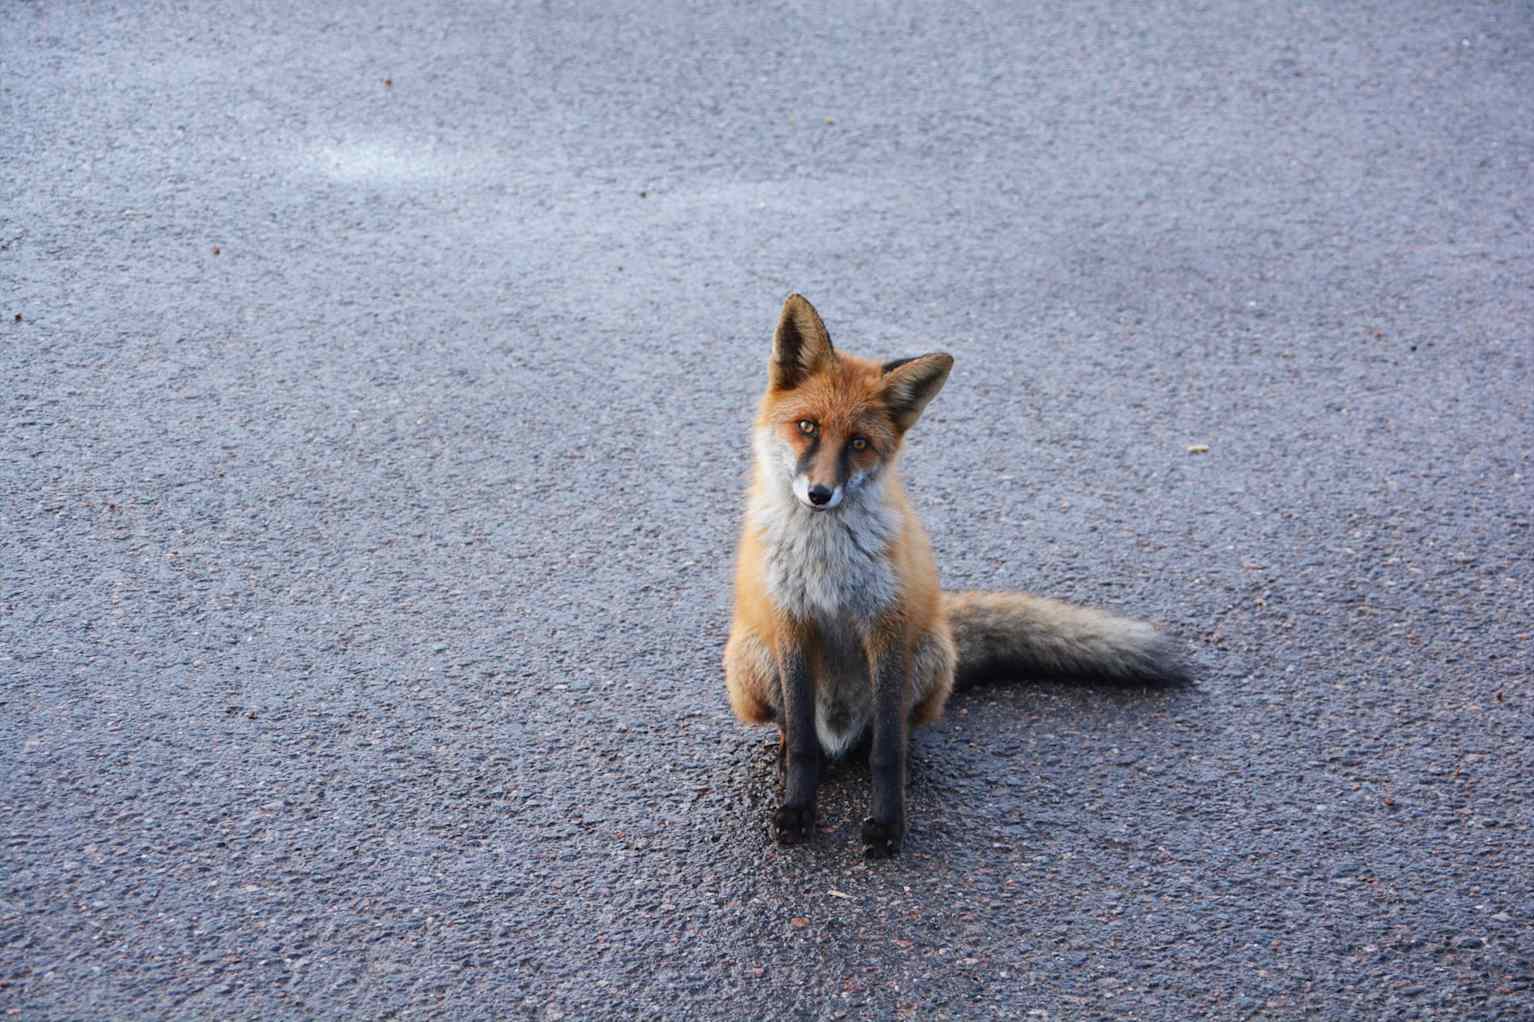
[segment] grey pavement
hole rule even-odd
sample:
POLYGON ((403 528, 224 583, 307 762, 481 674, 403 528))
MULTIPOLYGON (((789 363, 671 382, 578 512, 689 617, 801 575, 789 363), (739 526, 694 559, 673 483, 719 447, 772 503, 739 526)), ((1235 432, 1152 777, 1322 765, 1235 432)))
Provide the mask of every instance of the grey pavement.
POLYGON ((0 17, 0 1010, 21 1019, 1528 1019, 1534 1016, 1534 459, 1534 10, 1528 2, 863 4, 61 3, 10 1, 0 17), (807 848, 771 844, 775 737, 729 717, 719 671, 748 432, 779 302, 792 289, 812 298, 841 347, 882 358, 951 350, 954 375, 911 438, 906 469, 950 586, 1038 591, 1154 619, 1189 649, 1198 684, 1161 693, 1020 681, 972 692, 914 741, 910 837, 899 861, 865 864, 856 834, 868 793, 867 766, 843 765, 824 789, 821 831, 807 848))

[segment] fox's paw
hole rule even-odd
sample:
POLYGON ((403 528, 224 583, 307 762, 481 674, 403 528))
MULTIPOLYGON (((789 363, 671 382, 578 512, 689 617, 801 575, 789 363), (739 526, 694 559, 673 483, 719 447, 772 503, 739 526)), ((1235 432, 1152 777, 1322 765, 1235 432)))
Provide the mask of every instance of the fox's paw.
POLYGON ((803 843, 813 832, 815 814, 813 807, 789 806, 785 805, 778 808, 773 815, 773 831, 775 839, 780 845, 790 846, 803 843))
POLYGON ((898 821, 885 821, 870 817, 862 823, 861 834, 866 859, 885 859, 894 857, 899 851, 902 843, 903 828, 898 821))

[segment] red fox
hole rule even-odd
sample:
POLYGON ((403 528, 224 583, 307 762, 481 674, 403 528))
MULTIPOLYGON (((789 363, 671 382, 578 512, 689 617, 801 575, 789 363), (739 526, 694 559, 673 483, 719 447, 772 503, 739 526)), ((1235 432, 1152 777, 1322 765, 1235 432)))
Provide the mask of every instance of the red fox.
POLYGON ((813 305, 796 293, 786 299, 773 340, 768 383, 753 427, 754 473, 739 545, 732 627, 723 660, 731 708, 744 723, 775 723, 780 731, 784 770, 784 797, 771 822, 777 842, 791 846, 812 834, 821 764, 868 740, 873 799, 861 833, 866 857, 883 858, 898 853, 906 827, 905 791, 909 728, 938 718, 952 690, 990 675, 1034 673, 1168 683, 1186 680, 1186 668, 1173 643, 1146 623, 1020 593, 942 592, 928 537, 903 489, 895 463, 905 436, 948 378, 954 358, 940 352, 880 363, 837 351, 813 305))

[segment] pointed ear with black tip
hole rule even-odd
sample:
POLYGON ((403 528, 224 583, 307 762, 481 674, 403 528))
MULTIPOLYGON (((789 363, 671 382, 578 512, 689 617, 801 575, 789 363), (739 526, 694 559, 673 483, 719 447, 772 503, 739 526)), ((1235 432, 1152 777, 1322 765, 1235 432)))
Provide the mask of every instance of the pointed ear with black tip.
POLYGON ((774 337, 769 380, 774 389, 787 390, 796 387, 819 367, 824 359, 834 358, 835 352, 823 322, 810 302, 797 293, 792 293, 785 300, 774 337))
POLYGON ((942 388, 953 365, 953 357, 946 353, 937 352, 887 363, 883 374, 885 402, 892 414, 899 429, 904 432, 914 425, 925 407, 942 388))

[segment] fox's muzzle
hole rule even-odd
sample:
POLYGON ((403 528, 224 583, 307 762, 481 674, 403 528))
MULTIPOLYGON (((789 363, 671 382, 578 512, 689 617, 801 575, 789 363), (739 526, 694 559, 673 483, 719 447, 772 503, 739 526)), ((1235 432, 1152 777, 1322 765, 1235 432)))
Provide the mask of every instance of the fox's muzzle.
POLYGON ((839 505, 844 495, 844 485, 849 469, 847 452, 834 443, 823 443, 823 437, 818 433, 799 459, 796 469, 794 491, 799 500, 813 510, 829 510, 839 505))
POLYGON ((831 510, 840 504, 844 496, 844 488, 841 484, 833 487, 818 483, 812 484, 808 475, 800 473, 794 480, 793 489, 797 499, 812 510, 819 511, 831 510))

